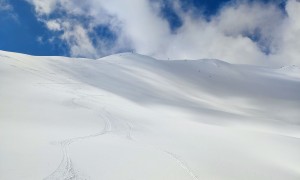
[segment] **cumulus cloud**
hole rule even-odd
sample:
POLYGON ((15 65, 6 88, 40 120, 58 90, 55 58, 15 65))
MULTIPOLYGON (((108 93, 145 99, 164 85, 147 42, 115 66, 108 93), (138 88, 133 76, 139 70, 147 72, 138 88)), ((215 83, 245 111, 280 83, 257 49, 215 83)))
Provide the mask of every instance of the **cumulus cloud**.
POLYGON ((50 0, 46 1, 36 0, 26 0, 34 5, 38 19, 43 22, 49 30, 61 32, 59 37, 69 45, 70 53, 73 56, 97 57, 132 49, 139 53, 165 59, 189 59, 212 58, 225 60, 232 63, 251 64, 300 64, 300 13, 300 3, 296 0, 288 0, 284 11, 273 3, 262 3, 258 1, 236 1, 221 8, 218 13, 208 19, 194 9, 182 10, 180 0, 169 1, 173 10, 183 23, 175 32, 171 30, 167 19, 161 15, 160 10, 166 1, 154 0, 91 0, 87 1, 75 0, 50 0), (106 31, 99 35, 99 28, 106 31))
POLYGON ((291 63, 300 65, 300 12, 300 1, 292 0, 290 0, 287 5, 286 7, 287 15, 288 16, 285 20, 283 24, 282 29, 283 29, 280 37, 280 47, 277 54, 273 55, 275 56, 273 57, 277 59, 277 61, 283 60, 284 61, 288 61, 291 63))
POLYGON ((54 31, 61 31, 62 30, 61 23, 57 20, 48 20, 50 21, 46 21, 45 23, 48 29, 54 31))
POLYGON ((45 1, 41 0, 29 0, 30 2, 34 4, 36 13, 38 13, 38 15, 48 15, 54 11, 56 7, 56 3, 59 1, 55 0, 49 0, 45 1))

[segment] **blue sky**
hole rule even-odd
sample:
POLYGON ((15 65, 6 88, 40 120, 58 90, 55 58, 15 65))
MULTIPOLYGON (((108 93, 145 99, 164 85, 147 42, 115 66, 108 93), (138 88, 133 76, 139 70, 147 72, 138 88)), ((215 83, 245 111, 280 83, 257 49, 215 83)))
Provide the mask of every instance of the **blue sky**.
MULTIPOLYGON (((299 6, 297 0, 194 0, 143 0, 139 2, 135 0, 122 1, 114 0, 110 2, 99 0, 81 1, 75 0, 71 2, 60 0, 39 1, 35 0, 0 0, 0 50, 18 52, 35 55, 55 55, 96 58, 115 53, 126 51, 132 51, 160 58, 221 58, 228 59, 234 61, 242 56, 236 53, 242 52, 249 57, 245 62, 251 61, 256 62, 263 58, 267 59, 278 53, 284 40, 286 19, 290 17, 288 10, 293 14, 294 9, 287 6, 299 6), (227 49, 215 44, 219 41, 221 45, 227 43, 232 48, 230 53, 224 53, 227 49), (244 47, 240 49, 236 46, 246 46, 247 52, 244 47), (136 11, 133 7, 140 9, 136 11)), ((290 30, 295 31, 292 24, 290 30)), ((298 49, 293 49, 293 53, 298 49)))
POLYGON ((34 9, 32 5, 27 2, 23 0, 11 0, 7 2, 9 2, 12 8, 8 10, 4 10, 0 11, 0 26, 1 24, 0 33, 0 49, 8 51, 18 52, 35 55, 68 55, 66 47, 63 41, 56 39, 52 42, 46 41, 39 41, 40 38, 45 39, 49 39, 56 34, 47 29, 43 23, 38 21, 35 15, 34 9))

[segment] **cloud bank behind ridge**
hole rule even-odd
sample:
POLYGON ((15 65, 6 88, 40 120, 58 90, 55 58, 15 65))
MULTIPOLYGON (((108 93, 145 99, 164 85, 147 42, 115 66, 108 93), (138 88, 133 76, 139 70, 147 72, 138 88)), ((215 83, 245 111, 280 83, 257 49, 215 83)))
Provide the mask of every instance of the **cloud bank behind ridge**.
POLYGON ((259 1, 237 1, 228 3, 221 7, 217 13, 208 18, 202 14, 200 10, 192 7, 186 9, 182 8, 182 2, 178 0, 171 1, 165 0, 112 0, 108 1, 102 0, 91 0, 87 1, 75 0, 50 0, 46 1, 34 0, 26 0, 33 5, 38 19, 43 22, 50 31, 59 32, 59 38, 68 44, 70 55, 96 58, 119 52, 133 50, 139 53, 163 59, 191 59, 210 58, 221 59, 232 63, 249 64, 278 65, 293 64, 300 65, 300 2, 296 0, 288 0, 282 9, 275 3, 263 3, 259 1), (175 30, 170 27, 170 22, 160 12, 167 2, 182 24, 175 30))

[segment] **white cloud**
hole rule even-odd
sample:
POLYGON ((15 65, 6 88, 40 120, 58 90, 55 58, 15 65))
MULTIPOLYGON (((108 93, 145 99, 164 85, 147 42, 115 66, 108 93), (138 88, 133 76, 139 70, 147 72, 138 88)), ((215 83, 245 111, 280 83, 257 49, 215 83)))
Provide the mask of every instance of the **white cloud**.
POLYGON ((61 31, 62 30, 61 23, 60 24, 59 20, 48 20, 50 21, 45 21, 45 23, 48 29, 54 31, 61 31))
POLYGON ((160 0, 153 3, 148 0, 112 0, 108 1, 104 0, 91 0, 87 1, 75 0, 71 1, 67 0, 51 0, 47 1, 37 0, 27 0, 34 5, 38 18, 44 21, 49 30, 56 31, 62 31, 61 39, 67 42, 70 47, 71 55, 80 56, 97 57, 117 52, 123 49, 134 49, 139 53, 161 58, 182 59, 216 58, 236 63, 261 64, 284 64, 289 63, 300 64, 300 19, 300 3, 295 0, 289 0, 286 7, 287 16, 273 4, 265 4, 257 2, 252 3, 248 3, 244 1, 238 1, 222 8, 218 14, 213 17, 208 21, 201 16, 194 17, 191 12, 183 12, 179 7, 179 0, 172 1, 175 10, 182 20, 183 24, 175 33, 171 32, 168 22, 159 15, 160 0), (112 45, 104 39, 89 35, 95 33, 94 28, 100 25, 108 26, 112 31, 118 35, 116 42, 112 45), (49 18, 50 13, 64 11, 67 16, 54 19, 49 18), (248 37, 260 35, 258 40, 254 41, 248 37), (79 17, 87 19, 85 21, 77 19, 79 17))
POLYGON ((60 1, 58 0, 45 0, 47 1, 43 0, 26 0, 29 2, 33 4, 34 4, 35 8, 35 11, 40 15, 48 15, 54 11, 58 2, 60 1))
POLYGON ((71 45, 70 48, 70 53, 75 56, 86 56, 84 57, 90 56, 94 57, 97 56, 97 52, 95 48, 93 46, 88 36, 86 31, 80 24, 72 25, 72 27, 67 23, 65 23, 65 33, 60 37, 64 40, 69 44, 71 45), (69 30, 67 29, 71 27, 73 29, 69 30))
POLYGON ((287 4, 286 9, 288 16, 289 17, 285 19, 283 28, 282 33, 281 41, 280 45, 281 45, 279 52, 275 56, 274 58, 277 58, 277 61, 286 61, 293 64, 300 64, 300 12, 300 2, 295 0, 290 0, 287 4))

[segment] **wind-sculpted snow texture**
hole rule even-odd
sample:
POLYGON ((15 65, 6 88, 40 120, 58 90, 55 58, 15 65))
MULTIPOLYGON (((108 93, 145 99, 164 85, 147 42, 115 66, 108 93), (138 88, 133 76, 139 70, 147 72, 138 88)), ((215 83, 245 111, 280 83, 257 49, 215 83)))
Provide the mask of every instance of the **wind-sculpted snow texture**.
POLYGON ((56 180, 80 180, 84 179, 127 180, 242 180, 300 180, 300 68, 294 65, 277 68, 230 64, 219 60, 158 60, 145 56, 129 53, 118 54, 95 60, 90 59, 58 57, 39 57, 0 51, 0 180, 31 180, 35 179, 56 180))

